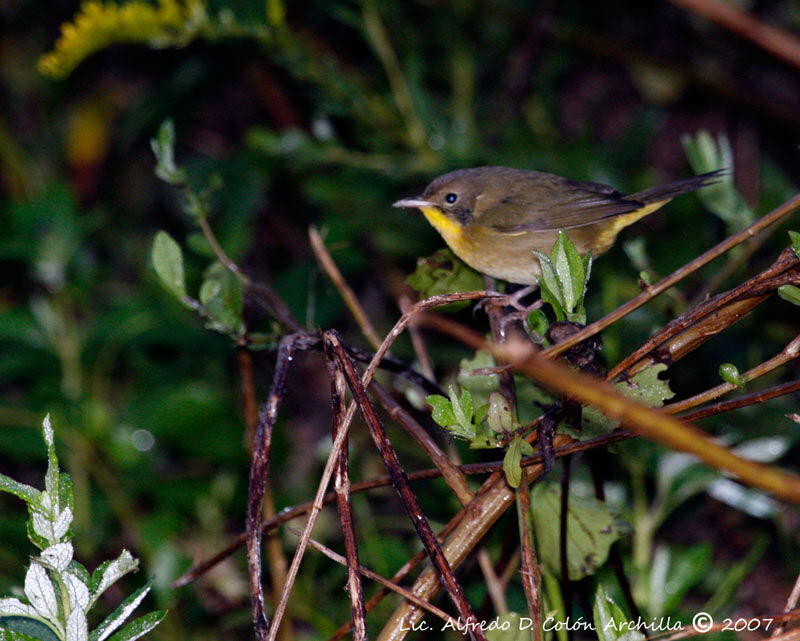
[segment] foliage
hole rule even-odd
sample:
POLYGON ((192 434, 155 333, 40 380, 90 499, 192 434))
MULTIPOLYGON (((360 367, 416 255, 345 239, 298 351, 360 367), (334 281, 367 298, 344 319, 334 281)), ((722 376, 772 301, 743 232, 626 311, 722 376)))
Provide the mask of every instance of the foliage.
MULTIPOLYGON (((620 537, 615 521, 606 504, 592 497, 570 493, 567 514, 567 529, 570 534, 567 544, 568 569, 570 580, 578 580, 595 573, 606 562, 610 546, 620 537)), ((553 575, 561 575, 559 526, 562 502, 560 486, 551 482, 542 482, 536 484, 531 493, 531 513, 535 535, 542 562, 553 575)))
POLYGON ((586 323, 586 316, 583 301, 591 271, 592 258, 590 252, 582 258, 565 231, 561 229, 549 257, 544 253, 535 251, 540 264, 542 274, 539 280, 542 300, 552 306, 558 321, 568 320, 573 322, 586 323))
POLYGON ((0 598, 0 629, 10 641, 27 641, 31 639, 75 641, 132 641, 149 633, 164 617, 167 612, 153 612, 121 626, 150 591, 149 584, 135 591, 110 615, 89 633, 87 614, 103 593, 125 575, 138 569, 138 561, 125 549, 116 560, 104 562, 90 574, 82 564, 74 560, 73 534, 71 528, 74 510, 73 485, 69 475, 60 473, 55 447, 54 434, 48 414, 43 423, 43 434, 47 449, 48 465, 45 477, 45 489, 40 491, 0 474, 0 489, 26 501, 29 514, 28 535, 31 542, 41 550, 39 556, 33 558, 24 581, 25 600, 14 597, 0 598))

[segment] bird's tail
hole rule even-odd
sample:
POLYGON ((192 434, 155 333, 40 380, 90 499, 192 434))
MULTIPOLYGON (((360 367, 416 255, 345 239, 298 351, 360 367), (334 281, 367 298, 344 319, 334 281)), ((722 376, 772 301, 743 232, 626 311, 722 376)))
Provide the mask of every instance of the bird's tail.
POLYGON ((645 204, 668 201, 678 196, 698 189, 713 183, 728 172, 727 168, 711 172, 672 182, 632 194, 625 196, 626 200, 634 200, 645 204))

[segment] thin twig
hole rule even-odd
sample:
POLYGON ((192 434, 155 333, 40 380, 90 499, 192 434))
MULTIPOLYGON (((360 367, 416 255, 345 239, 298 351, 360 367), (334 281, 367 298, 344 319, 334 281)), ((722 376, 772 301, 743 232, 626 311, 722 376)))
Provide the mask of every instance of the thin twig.
POLYGON ((295 333, 302 332, 303 328, 294 318, 285 303, 268 284, 254 281, 228 256, 219 243, 205 216, 198 216, 196 220, 205 238, 217 259, 221 264, 238 277, 245 291, 256 294, 258 301, 264 304, 268 312, 288 331, 295 333))
MULTIPOLYGON (((240 347, 237 351, 237 360, 241 382, 246 433, 245 443, 249 452, 252 448, 258 423, 258 405, 257 405, 252 355, 250 351, 240 347)), ((283 553, 280 540, 273 536, 268 536, 265 544, 270 574, 270 581, 273 603, 278 601, 280 594, 280 587, 286 581, 287 563, 283 553)), ((275 516, 275 508, 271 485, 268 478, 264 480, 264 491, 262 503, 262 518, 267 521, 275 516)), ((295 638, 291 619, 285 619, 279 631, 280 641, 291 641, 295 638)))
MULTIPOLYGON (((750 382, 786 363, 800 355, 800 335, 798 335, 778 354, 770 359, 745 372, 742 377, 746 382, 750 382)), ((663 408, 670 413, 678 413, 711 401, 737 388, 735 384, 725 382, 701 393, 678 402, 671 403, 663 408)))
POLYGON ((800 207, 800 194, 798 194, 740 232, 731 236, 699 256, 621 306, 606 316, 590 324, 569 338, 543 352, 544 356, 554 357, 596 334, 637 309, 727 251, 748 239, 755 236, 764 229, 780 220, 800 207))
POLYGON ((414 105, 412 95, 387 31, 380 16, 376 3, 372 1, 363 2, 362 15, 364 27, 370 43, 385 71, 397 107, 404 119, 409 139, 414 148, 420 151, 424 151, 426 138, 425 127, 414 105))
MULTIPOLYGON (((363 418, 392 478, 393 484, 400 497, 416 531, 449 596, 462 619, 468 621, 475 620, 474 614, 431 528, 420 507, 394 449, 388 439, 382 424, 367 396, 366 391, 352 361, 343 348, 340 337, 332 330, 324 334, 325 351, 328 358, 335 358, 345 377, 363 418)), ((469 628, 468 633, 470 638, 476 641, 486 641, 482 630, 469 628)))
POLYGON ((758 404, 777 397, 800 391, 800 379, 731 400, 717 403, 711 405, 680 416, 681 420, 688 421, 696 421, 714 415, 748 406, 758 404))
POLYGON ((312 249, 319 264, 331 280, 356 321, 364 336, 375 350, 380 346, 381 340, 378 335, 361 304, 350 286, 348 285, 326 247, 324 241, 316 227, 309 226, 309 238, 312 249))
MULTIPOLYGON (((416 327, 412 326, 408 328, 409 335, 422 372, 429 379, 434 380, 435 376, 433 365, 423 339, 419 331, 416 327)), ((411 300, 406 294, 402 294, 399 298, 398 303, 401 312, 405 313, 411 306, 411 300)))
MULTIPOLYGON (((800 574, 799 574, 791 591, 784 608, 784 614, 791 612, 797 605, 799 599, 800 601, 800 574)), ((770 634, 773 638, 781 635, 784 632, 786 625, 784 621, 770 634)))
POLYGON ((629 374, 642 368, 635 365, 641 363, 648 355, 657 350, 665 352, 665 356, 659 356, 660 361, 666 358, 674 360, 734 323, 765 299, 766 293, 774 291, 788 280, 793 283, 800 281, 800 273, 797 272, 798 258, 791 248, 786 248, 769 268, 728 291, 707 300, 670 322, 631 354, 615 366, 607 375, 610 381, 625 372, 629 374), (674 337, 678 337, 674 344, 664 348, 665 344, 674 337))
POLYGON ((266 638, 268 624, 264 607, 264 601, 261 577, 261 515, 269 462, 272 431, 283 395, 289 368, 294 352, 298 349, 302 349, 309 340, 309 336, 304 334, 290 334, 282 339, 279 347, 272 387, 268 399, 260 409, 253 445, 253 459, 250 470, 246 527, 248 566, 253 613, 256 638, 260 641, 266 638))
POLYGON ((521 548, 521 579, 529 610, 533 620, 532 631, 532 641, 542 641, 542 605, 540 587, 540 575, 533 540, 533 536, 530 524, 531 515, 528 476, 528 470, 524 467, 517 495, 518 517, 521 548))
POLYGON ((440 472, 448 486, 463 506, 475 497, 466 480, 465 476, 455 464, 441 450, 430 435, 403 407, 399 405, 383 387, 374 381, 370 385, 370 389, 392 418, 398 422, 416 441, 422 448, 440 472))
MULTIPOLYGON (((360 565, 350 499, 351 486, 348 467, 348 441, 345 436, 339 455, 334 477, 334 488, 337 499, 337 507, 346 550, 346 564, 348 577, 347 586, 351 604, 351 616, 353 624, 353 641, 367 641, 366 618, 363 591, 359 571, 360 565)), ((344 375, 341 370, 331 358, 326 359, 331 388, 331 400, 333 419, 333 434, 334 440, 342 427, 342 421, 345 411, 345 401, 346 385, 344 375)))
POLYGON ((681 422, 670 416, 622 395, 610 384, 569 368, 546 357, 529 343, 517 339, 504 345, 492 344, 467 327, 436 315, 423 315, 416 321, 450 334, 471 348, 484 350, 514 366, 516 370, 535 381, 582 403, 595 406, 607 416, 618 420, 646 436, 672 448, 693 454, 712 467, 731 472, 745 483, 768 491, 791 502, 800 502, 800 477, 771 466, 760 464, 737 456, 711 439, 695 426, 681 422))
MULTIPOLYGON (((194 581, 231 555, 246 543, 246 534, 240 533, 226 547, 207 559, 195 564, 169 586, 175 589, 185 586, 194 581)), ((605 446, 624 440, 637 437, 637 433, 626 430, 616 430, 610 434, 579 442, 574 440, 567 439, 562 446, 555 449, 556 458, 605 446)), ((284 509, 274 517, 261 523, 262 532, 269 532, 282 523, 295 519, 306 514, 312 509, 313 501, 308 501, 284 509)), ((502 461, 458 465, 459 472, 470 475, 494 473, 502 469, 502 461)), ((387 475, 351 484, 351 494, 391 485, 391 480, 387 475)), ((443 475, 439 469, 426 469, 408 473, 409 480, 413 482, 438 478, 443 475)), ((542 463, 542 456, 538 454, 531 457, 524 457, 521 462, 522 467, 534 466, 542 463)), ((335 493, 329 492, 323 498, 324 505, 335 501, 335 493)))
MULTIPOLYGON (((394 592, 446 622, 455 623, 452 617, 444 611, 437 607, 417 597, 410 591, 378 574, 362 565, 358 565, 358 570, 360 574, 382 585, 390 591, 394 592)), ((309 541, 309 546, 319 551, 335 562, 346 567, 347 559, 324 545, 311 538, 309 541)), ((293 528, 286 528, 295 535, 300 536, 301 532, 293 528)))
POLYGON ((791 33, 781 28, 766 24, 748 13, 734 6, 715 0, 670 0, 673 4, 689 10, 713 21, 744 39, 748 40, 779 59, 795 67, 800 68, 800 41, 791 33))

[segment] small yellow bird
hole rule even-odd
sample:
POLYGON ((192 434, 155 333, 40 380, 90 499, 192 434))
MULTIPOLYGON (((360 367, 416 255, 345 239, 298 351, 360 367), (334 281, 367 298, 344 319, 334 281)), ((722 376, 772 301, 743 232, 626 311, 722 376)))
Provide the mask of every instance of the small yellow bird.
POLYGON ((582 256, 590 251, 596 257, 609 249, 622 229, 660 208, 675 197, 714 182, 726 170, 720 170, 672 182, 626 196, 607 185, 570 180, 550 173, 501 167, 479 167, 454 171, 433 180, 420 196, 397 201, 393 206, 403 208, 419 208, 457 256, 476 270, 493 277, 519 284, 535 284, 540 273, 539 263, 532 250, 550 253, 560 229, 564 229, 582 256))

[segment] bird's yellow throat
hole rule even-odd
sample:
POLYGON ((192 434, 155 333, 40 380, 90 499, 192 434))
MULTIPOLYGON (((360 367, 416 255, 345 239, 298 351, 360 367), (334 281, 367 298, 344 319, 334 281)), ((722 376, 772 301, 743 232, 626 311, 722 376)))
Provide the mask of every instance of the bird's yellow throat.
POLYGON ((459 241, 462 234, 462 226, 447 216, 439 209, 435 207, 420 207, 420 209, 428 221, 442 236, 448 244, 460 245, 459 241))

